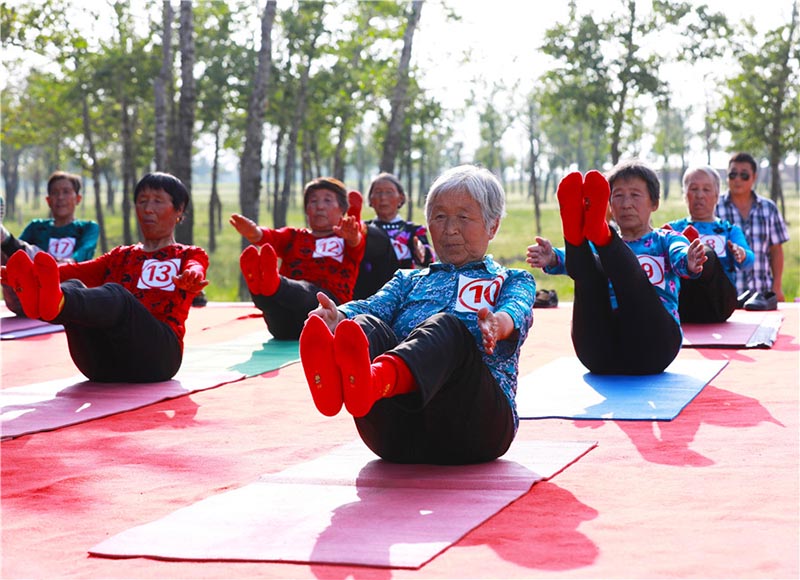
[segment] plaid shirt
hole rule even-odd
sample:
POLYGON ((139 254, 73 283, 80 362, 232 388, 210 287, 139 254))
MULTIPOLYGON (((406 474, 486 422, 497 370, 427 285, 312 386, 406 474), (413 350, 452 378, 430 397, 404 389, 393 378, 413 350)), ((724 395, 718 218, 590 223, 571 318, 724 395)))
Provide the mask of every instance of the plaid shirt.
POLYGON ((748 218, 744 219, 731 200, 729 191, 721 196, 716 207, 716 213, 718 217, 740 227, 743 231, 750 247, 754 251, 755 261, 752 270, 737 270, 735 283, 737 291, 740 295, 749 288, 758 292, 767 292, 772 290, 773 279, 769 261, 769 252, 770 246, 784 243, 789 240, 787 227, 775 203, 768 199, 751 192, 753 202, 748 218))

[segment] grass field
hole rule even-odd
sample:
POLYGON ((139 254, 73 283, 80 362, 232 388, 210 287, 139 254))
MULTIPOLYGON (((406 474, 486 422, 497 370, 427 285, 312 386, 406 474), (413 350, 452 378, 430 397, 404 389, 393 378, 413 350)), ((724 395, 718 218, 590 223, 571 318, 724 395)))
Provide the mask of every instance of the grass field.
MULTIPOLYGON (((508 266, 527 268, 524 259, 527 246, 533 243, 536 234, 548 238, 556 245, 563 245, 558 211, 554 201, 550 200, 542 206, 542 232, 536 232, 532 202, 520 194, 510 194, 507 201, 508 214, 489 250, 498 260, 508 266)), ((237 232, 227 224, 227 217, 238 210, 238 185, 222 184, 220 194, 223 201, 224 226, 217 236, 218 249, 210 258, 209 279, 211 283, 206 290, 207 299, 215 301, 239 301, 239 272, 238 261, 241 239, 237 232)), ((800 294, 800 197, 793 187, 787 185, 786 210, 791 239, 784 247, 785 263, 783 286, 787 301, 794 301, 800 294)), ((208 240, 208 204, 210 185, 195 184, 193 198, 195 206, 195 244, 206 247, 208 240)), ((652 217, 656 226, 686 215, 685 206, 676 183, 671 189, 672 195, 652 217)), ((567 276, 549 276, 537 269, 534 273, 538 288, 555 289, 561 301, 570 301, 573 295, 572 281, 567 276)), ((38 208, 20 201, 21 215, 13 222, 4 224, 12 233, 19 234, 27 221, 36 217, 48 217, 48 210, 43 199, 38 208)), ((107 236, 111 247, 122 243, 121 215, 119 211, 114 215, 105 214, 107 236)), ((91 188, 78 210, 78 218, 94 219, 91 188)), ((288 216, 289 226, 304 227, 304 215, 299 207, 294 207, 288 216)), ((262 207, 260 220, 262 225, 271 226, 272 220, 262 207)), ((413 222, 424 223, 423 210, 415 207, 413 222)), ((371 208, 365 207, 364 218, 373 218, 371 208)))

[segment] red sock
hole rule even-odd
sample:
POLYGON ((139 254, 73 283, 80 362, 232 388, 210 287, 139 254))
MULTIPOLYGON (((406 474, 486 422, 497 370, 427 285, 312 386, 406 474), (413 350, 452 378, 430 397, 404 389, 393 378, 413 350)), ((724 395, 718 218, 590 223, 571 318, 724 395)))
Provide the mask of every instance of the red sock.
POLYGON ((62 310, 64 297, 60 285, 60 280, 57 263, 51 255, 45 252, 40 252, 35 255, 34 262, 35 271, 39 282, 39 315, 41 319, 48 321, 55 319, 62 310))
POLYGON ((254 295, 259 295, 263 294, 261 287, 261 273, 259 263, 259 247, 252 245, 248 245, 240 255, 240 267, 249 291, 254 295))
POLYGON ((584 232, 584 237, 598 246, 605 246, 611 241, 612 235, 606 219, 610 195, 609 185, 605 177, 600 172, 592 170, 585 175, 583 190, 586 201, 584 232))
POLYGON ((405 361, 401 358, 393 354, 384 354, 376 357, 372 365, 373 371, 373 383, 379 390, 380 398, 384 398, 416 391, 417 387, 414 377, 405 361), (377 378, 382 378, 379 368, 389 366, 393 367, 391 373, 394 379, 393 385, 387 380, 378 381, 377 378))
POLYGON ((565 241, 576 246, 582 244, 584 240, 582 185, 583 178, 580 172, 572 172, 562 179, 558 186, 557 193, 564 237, 565 241))
POLYGON ((334 351, 334 338, 325 322, 319 316, 310 316, 307 320, 299 338, 299 348, 301 361, 308 385, 315 405, 322 415, 333 416, 340 412, 343 402, 343 396, 340 372, 336 362, 334 351))
POLYGON ((353 190, 348 192, 348 202, 349 206, 346 214, 355 217, 357 221, 361 222, 361 215, 363 203, 363 197, 361 193, 355 190, 353 190))
POLYGON ((265 296, 271 296, 277 292, 280 282, 280 277, 278 271, 277 256, 273 247, 269 244, 264 244, 260 249, 260 256, 259 260, 260 264, 261 280, 261 294, 265 296))
POLYGON ((12 288, 15 292, 26 316, 33 319, 39 319, 39 283, 34 270, 33 262, 24 250, 19 250, 12 254, 8 260, 6 266, 4 283, 12 288))
POLYGON ((698 230, 694 226, 690 225, 683 230, 682 234, 691 242, 700 237, 698 230))

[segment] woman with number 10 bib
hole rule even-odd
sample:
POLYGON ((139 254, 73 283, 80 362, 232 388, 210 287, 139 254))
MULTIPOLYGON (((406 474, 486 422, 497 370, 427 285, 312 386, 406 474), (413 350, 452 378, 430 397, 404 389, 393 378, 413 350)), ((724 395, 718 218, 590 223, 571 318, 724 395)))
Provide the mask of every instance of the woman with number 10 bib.
POLYGON ((277 229, 263 228, 245 216, 234 213, 228 221, 249 243, 240 256, 240 267, 255 306, 261 311, 268 328, 273 337, 280 340, 297 340, 301 332, 307 315, 317 304, 316 293, 323 292, 338 305, 352 298, 360 263, 365 251, 366 239, 362 232, 360 213, 363 201, 360 192, 346 190, 342 182, 334 178, 320 177, 309 182, 304 189, 304 206, 308 228, 285 227, 277 229))
POLYGON ((118 247, 92 260, 58 265, 50 254, 41 251, 31 260, 25 252, 14 252, 3 271, 3 281, 15 289, 27 316, 63 325, 72 358, 79 370, 90 380, 101 382, 157 382, 171 379, 177 372, 182 362, 185 322, 193 299, 208 283, 205 278, 209 258, 202 248, 175 243, 174 233, 176 224, 181 221, 189 200, 188 192, 180 180, 166 173, 152 173, 144 176, 134 188, 134 203, 143 241, 135 245, 118 247))
POLYGON ((569 173, 559 184, 557 193, 566 249, 554 250, 547 240, 537 237, 537 245, 528 248, 528 262, 552 274, 567 273, 574 281, 572 340, 578 358, 592 373, 634 375, 662 373, 677 355, 683 342, 678 309, 680 278, 698 278, 707 258, 700 240, 690 243, 683 235, 671 230, 652 228, 651 215, 659 206, 659 181, 655 172, 639 160, 633 159, 620 163, 611 170, 607 178, 597 171, 589 171, 584 177, 578 172, 569 173), (619 229, 619 235, 606 222, 608 208, 619 229))
POLYGON ((357 430, 367 446, 385 460, 402 463, 464 464, 490 461, 504 454, 513 440, 518 424, 515 402, 519 353, 531 325, 536 283, 528 272, 503 267, 485 253, 505 212, 504 192, 498 180, 487 170, 463 165, 444 173, 431 185, 425 207, 428 229, 438 260, 422 270, 400 270, 373 296, 337 307, 324 293, 318 294, 319 306, 310 313, 300 338, 300 357, 316 408, 327 417, 337 414, 343 405, 354 418, 357 430))

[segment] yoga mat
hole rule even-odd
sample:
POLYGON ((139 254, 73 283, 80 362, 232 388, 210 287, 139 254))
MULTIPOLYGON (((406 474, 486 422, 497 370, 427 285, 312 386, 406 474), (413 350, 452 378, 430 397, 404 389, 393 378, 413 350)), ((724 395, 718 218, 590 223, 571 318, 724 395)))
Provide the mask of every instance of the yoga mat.
POLYGON ((67 378, 0 390, 0 435, 3 439, 12 438, 31 433, 51 430, 138 408, 158 402, 229 383, 277 369, 298 359, 298 343, 294 341, 263 340, 265 335, 261 332, 247 335, 233 341, 197 347, 187 347, 180 370, 173 380, 155 383, 99 383, 90 381, 80 374, 67 378))
POLYGON ((675 418, 727 364, 726 360, 676 360, 662 373, 655 375, 630 376, 624 375, 598 375, 590 373, 575 357, 561 357, 519 379, 516 401, 520 419, 564 418, 568 419, 659 420, 669 421, 675 418))
POLYGON ((148 557, 177 560, 266 561, 349 564, 401 568, 418 568, 526 492, 537 482, 552 477, 592 449, 597 442, 549 441, 516 441, 504 458, 488 463, 464 466, 407 465, 382 462, 358 440, 324 456, 271 475, 265 475, 250 485, 204 499, 155 521, 119 533, 89 549, 91 555, 115 557, 148 557))
POLYGON ((783 320, 783 314, 775 311, 768 312, 756 311, 736 310, 726 322, 718 323, 686 323, 682 324, 684 336, 683 347, 694 348, 771 348, 775 341, 783 320))
POLYGON ((0 340, 9 340, 63 331, 63 326, 59 325, 54 325, 41 320, 12 315, 0 317, 0 340))

